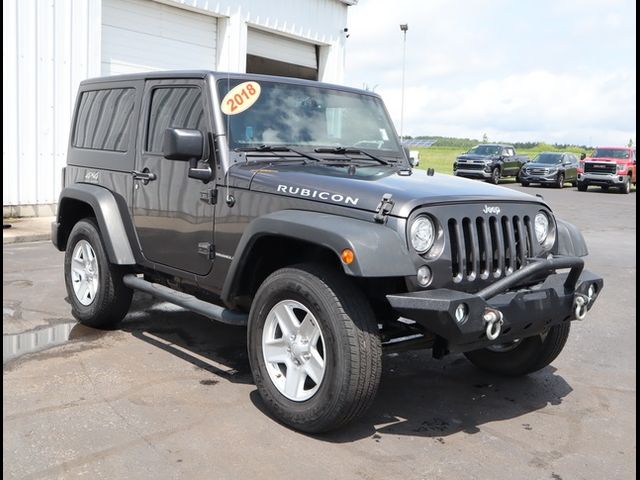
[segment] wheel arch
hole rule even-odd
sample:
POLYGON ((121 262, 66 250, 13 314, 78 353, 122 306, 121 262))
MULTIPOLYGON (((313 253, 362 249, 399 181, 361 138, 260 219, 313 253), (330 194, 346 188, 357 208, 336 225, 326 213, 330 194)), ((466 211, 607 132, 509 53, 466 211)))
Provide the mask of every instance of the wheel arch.
POLYGON ((263 279, 276 269, 298 263, 312 261, 320 263, 327 263, 353 277, 402 277, 415 274, 415 268, 409 256, 407 248, 398 234, 384 225, 346 217, 307 211, 283 210, 257 218, 251 222, 245 231, 237 247, 222 290, 221 299, 228 305, 235 305, 235 297, 243 293, 250 293, 250 288, 256 288, 263 279), (354 261, 350 264, 342 263, 340 254, 346 247, 354 251, 354 261), (384 256, 379 255, 381 250, 385 252, 384 256))
POLYGON ((96 219, 105 248, 110 262, 121 265, 135 265, 136 261, 130 244, 129 239, 116 198, 108 189, 97 185, 85 184, 74 184, 63 189, 59 198, 58 209, 55 227, 52 232, 52 242, 61 251, 65 249, 69 235, 74 225, 83 218, 92 217, 96 219))

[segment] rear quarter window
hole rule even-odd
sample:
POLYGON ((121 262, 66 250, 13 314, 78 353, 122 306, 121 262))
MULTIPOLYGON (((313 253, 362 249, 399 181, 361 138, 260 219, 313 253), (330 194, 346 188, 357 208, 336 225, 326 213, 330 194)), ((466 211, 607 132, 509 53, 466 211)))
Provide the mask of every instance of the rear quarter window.
POLYGON ((122 152, 126 152, 129 144, 135 99, 135 88, 117 88, 82 92, 78 108, 75 127, 72 142, 73 147, 86 149, 122 152))

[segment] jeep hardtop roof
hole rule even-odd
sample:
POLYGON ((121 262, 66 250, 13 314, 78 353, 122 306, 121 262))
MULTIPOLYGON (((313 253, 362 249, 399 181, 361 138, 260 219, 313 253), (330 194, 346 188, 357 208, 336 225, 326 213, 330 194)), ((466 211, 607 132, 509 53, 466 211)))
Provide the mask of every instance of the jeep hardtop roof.
POLYGON ((84 86, 92 84, 102 84, 112 82, 117 82, 156 79, 195 78, 201 78, 212 77, 214 81, 228 79, 241 79, 263 81, 273 81, 298 85, 307 85, 312 87, 333 89, 360 94, 364 94, 381 98, 377 93, 340 85, 290 77, 286 77, 256 74, 242 73, 220 72, 209 70, 170 70, 168 71, 154 71, 128 74, 90 78, 82 81, 79 85, 84 86))

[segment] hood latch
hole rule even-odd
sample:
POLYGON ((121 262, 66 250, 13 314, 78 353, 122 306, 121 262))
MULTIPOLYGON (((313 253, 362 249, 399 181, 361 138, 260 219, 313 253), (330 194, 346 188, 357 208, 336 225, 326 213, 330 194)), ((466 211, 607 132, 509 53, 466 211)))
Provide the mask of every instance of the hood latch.
POLYGON ((392 194, 388 193, 384 193, 380 202, 376 208, 376 213, 374 216, 374 221, 378 223, 385 223, 388 215, 389 215, 395 203, 391 200, 392 194))

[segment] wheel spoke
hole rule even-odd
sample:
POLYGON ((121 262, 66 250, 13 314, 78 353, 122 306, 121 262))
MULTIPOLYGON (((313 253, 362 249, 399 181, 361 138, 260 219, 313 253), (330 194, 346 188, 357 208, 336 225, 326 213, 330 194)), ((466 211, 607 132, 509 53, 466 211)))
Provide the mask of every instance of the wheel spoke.
POLYGON ((310 354, 311 352, 311 357, 304 364, 304 369, 307 375, 318 385, 319 385, 322 379, 324 370, 324 361, 317 350, 318 349, 312 348, 310 354))
POLYGON ((71 267, 72 271, 78 274, 80 274, 84 272, 84 264, 81 259, 77 258, 73 258, 71 263, 71 267))
POLYGON ((90 248, 88 243, 85 243, 82 245, 83 259, 86 265, 89 265, 91 261, 90 248))
POLYGON ((320 330, 316 322, 310 314, 306 314, 300 326, 298 331, 299 335, 307 338, 310 345, 315 346, 320 336, 320 330))
POLYGON ((272 340, 264 343, 264 355, 267 362, 276 363, 284 363, 290 357, 286 349, 287 345, 283 337, 278 339, 272 340))
POLYGON ((284 335, 288 336, 297 334, 300 324, 291 307, 285 303, 283 303, 273 310, 273 312, 277 319, 279 325, 284 335))
POLYGON ((88 288, 89 290, 88 282, 84 279, 80 280, 80 285, 78 289, 77 294, 78 299, 82 302, 85 298, 87 294, 88 288))
POLYGON ((293 398, 297 398, 303 387, 306 376, 300 368, 290 365, 287 369, 285 384, 285 393, 293 398))

